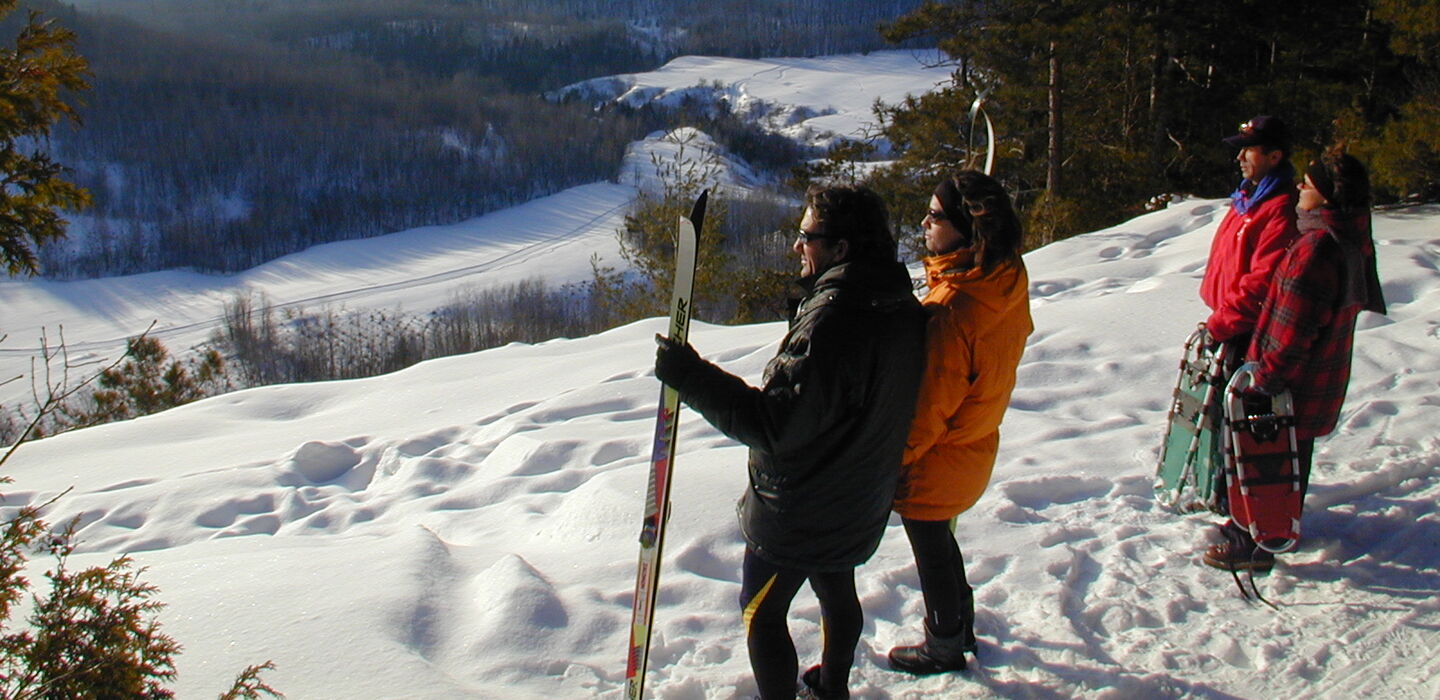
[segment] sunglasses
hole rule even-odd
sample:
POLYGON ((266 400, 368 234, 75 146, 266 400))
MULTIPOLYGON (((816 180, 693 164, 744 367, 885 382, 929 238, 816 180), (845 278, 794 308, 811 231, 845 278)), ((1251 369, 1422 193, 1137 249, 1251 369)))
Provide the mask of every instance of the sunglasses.
POLYGON ((832 240, 840 238, 839 236, 829 235, 817 232, 808 232, 802 229, 797 230, 798 238, 802 243, 809 243, 816 240, 832 240))
POLYGON ((942 210, 929 209, 927 212, 927 217, 934 221, 945 221, 950 217, 942 210))

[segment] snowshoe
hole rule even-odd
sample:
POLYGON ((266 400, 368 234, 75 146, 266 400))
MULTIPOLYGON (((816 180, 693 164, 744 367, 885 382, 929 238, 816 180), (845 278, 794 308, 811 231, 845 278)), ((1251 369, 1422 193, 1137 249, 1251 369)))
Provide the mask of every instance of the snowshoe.
POLYGON ((1259 548, 1271 553, 1289 552, 1299 542, 1302 501, 1293 401, 1288 391, 1274 396, 1264 396, 1246 392, 1253 384, 1254 363, 1247 363, 1238 370, 1227 385, 1223 431, 1225 454, 1225 471, 1231 520, 1247 532, 1259 548))
POLYGON ((1157 500, 1163 508, 1176 512, 1191 512, 1206 509, 1223 514, 1220 485, 1223 479, 1220 431, 1222 412, 1220 397, 1226 378, 1224 345, 1217 349, 1202 322, 1186 341, 1176 386, 1174 390, 1154 485, 1157 500))

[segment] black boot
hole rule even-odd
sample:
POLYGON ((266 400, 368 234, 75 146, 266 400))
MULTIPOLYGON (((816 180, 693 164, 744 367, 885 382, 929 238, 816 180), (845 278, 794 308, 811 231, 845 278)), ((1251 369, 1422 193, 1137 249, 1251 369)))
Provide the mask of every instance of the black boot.
POLYGON ((889 653, 888 657, 891 669, 918 675, 930 675, 953 671, 964 671, 967 667, 965 657, 966 651, 975 651, 975 642, 972 630, 967 627, 950 637, 941 637, 934 634, 927 623, 925 629, 926 640, 922 645, 893 648, 889 653))
POLYGON ((821 683, 821 665, 816 665, 807 670, 802 676, 803 685, 797 697, 800 700, 849 700, 850 695, 847 687, 835 689, 825 689, 821 683))

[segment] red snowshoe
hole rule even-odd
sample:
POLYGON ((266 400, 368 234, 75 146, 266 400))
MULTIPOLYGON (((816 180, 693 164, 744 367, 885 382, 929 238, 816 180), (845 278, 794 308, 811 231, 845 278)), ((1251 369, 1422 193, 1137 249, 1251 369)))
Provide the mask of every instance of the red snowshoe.
POLYGON ((1293 401, 1288 391, 1271 397, 1246 392, 1253 384, 1254 363, 1248 363, 1235 372, 1227 387, 1223 431, 1227 490, 1231 519, 1249 533, 1259 547, 1271 553, 1287 552, 1299 542, 1302 501, 1293 401))

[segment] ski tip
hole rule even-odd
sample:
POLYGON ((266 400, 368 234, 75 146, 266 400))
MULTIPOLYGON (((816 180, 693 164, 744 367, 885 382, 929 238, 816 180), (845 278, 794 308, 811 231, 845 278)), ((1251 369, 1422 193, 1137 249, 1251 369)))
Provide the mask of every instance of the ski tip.
POLYGON ((710 192, 708 188, 700 193, 693 206, 688 219, 694 227, 697 233, 703 228, 703 224, 708 198, 710 192))

